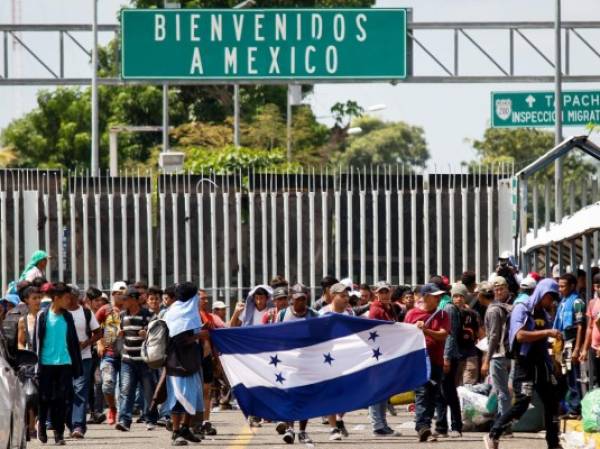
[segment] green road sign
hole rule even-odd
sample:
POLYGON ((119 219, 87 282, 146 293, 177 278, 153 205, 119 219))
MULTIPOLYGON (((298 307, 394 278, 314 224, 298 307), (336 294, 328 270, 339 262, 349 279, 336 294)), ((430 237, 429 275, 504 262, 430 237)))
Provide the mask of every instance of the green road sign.
MULTIPOLYGON (((491 107, 492 127, 547 127, 554 126, 555 122, 554 100, 555 96, 552 91, 542 92, 492 92, 491 99, 491 107)), ((577 126, 586 125, 591 122, 600 124, 600 91, 567 91, 562 93, 562 121, 564 126, 577 126)))
POLYGON ((122 79, 182 79, 225 81, 236 80, 337 80, 402 79, 407 75, 406 50, 406 9, 377 8, 373 9, 182 9, 122 9, 121 16, 122 79))

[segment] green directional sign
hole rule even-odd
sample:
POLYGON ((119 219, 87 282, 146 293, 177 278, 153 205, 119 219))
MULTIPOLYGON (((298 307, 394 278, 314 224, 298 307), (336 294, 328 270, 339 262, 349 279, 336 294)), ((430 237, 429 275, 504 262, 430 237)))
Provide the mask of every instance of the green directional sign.
MULTIPOLYGON (((542 92, 492 92, 491 101, 491 107, 492 127, 547 127, 554 126, 556 117, 554 103, 555 96, 552 91, 542 92)), ((562 93, 562 123, 566 126, 577 126, 586 125, 591 122, 600 124, 600 91, 567 91, 562 93)))
POLYGON ((122 9, 121 17, 122 79, 181 79, 226 81, 233 80, 339 80, 400 79, 407 76, 407 43, 406 9, 377 8, 370 9, 122 9))

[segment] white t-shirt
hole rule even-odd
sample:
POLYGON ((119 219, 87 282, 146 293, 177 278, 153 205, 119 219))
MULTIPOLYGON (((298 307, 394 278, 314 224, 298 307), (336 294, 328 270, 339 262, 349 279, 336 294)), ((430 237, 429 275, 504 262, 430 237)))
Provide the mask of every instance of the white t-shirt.
MULTIPOLYGON (((330 304, 325 306, 319 310, 319 315, 321 316, 325 315, 329 313, 337 313, 332 310, 332 305, 330 304)), ((346 309, 341 314, 343 315, 354 316, 354 312, 350 309, 346 309)))
MULTIPOLYGON (((262 319, 268 308, 264 308, 264 309, 260 311, 255 308, 254 307, 253 317, 253 321, 252 325, 261 325, 262 323, 262 319)), ((239 318, 239 320, 243 323, 245 319, 246 313, 246 309, 245 309, 240 313, 239 318)))
MULTIPOLYGON (((79 341, 82 342, 88 339, 87 331, 86 319, 84 309, 81 305, 77 310, 71 311, 70 312, 73 317, 76 330, 79 341)), ((90 326, 89 327, 92 332, 100 328, 97 320, 93 312, 91 312, 90 326)), ((90 345, 84 349, 81 352, 82 359, 89 359, 92 357, 90 345)))
POLYGON ((31 282, 35 279, 40 277, 44 277, 45 276, 43 272, 36 266, 33 266, 25 275, 24 280, 31 282))

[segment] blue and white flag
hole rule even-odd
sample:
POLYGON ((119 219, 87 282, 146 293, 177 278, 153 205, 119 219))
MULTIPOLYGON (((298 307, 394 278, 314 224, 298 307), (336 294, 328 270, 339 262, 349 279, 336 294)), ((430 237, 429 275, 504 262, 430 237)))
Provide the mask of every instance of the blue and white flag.
POLYGON ((318 318, 279 324, 213 330, 210 335, 219 352, 221 362, 239 405, 246 416, 256 416, 272 420, 292 421, 356 410, 388 399, 391 395, 411 390, 424 384, 429 379, 429 363, 422 331, 412 325, 359 318, 336 314, 330 314, 318 318))

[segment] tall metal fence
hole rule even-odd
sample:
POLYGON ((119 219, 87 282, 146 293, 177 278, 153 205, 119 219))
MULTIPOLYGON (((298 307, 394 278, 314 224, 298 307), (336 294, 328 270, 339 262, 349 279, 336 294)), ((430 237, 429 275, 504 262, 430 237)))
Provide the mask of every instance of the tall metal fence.
POLYGON ((511 248, 511 169, 503 166, 480 167, 467 173, 408 174, 401 166, 312 170, 293 174, 262 173, 256 169, 223 176, 215 173, 165 175, 153 173, 124 173, 119 177, 90 177, 82 173, 30 170, 0 170, 0 268, 2 288, 18 276, 32 251, 43 247, 52 255, 46 271, 48 278, 107 289, 114 280, 142 280, 162 286, 188 279, 228 302, 241 297, 250 286, 266 282, 278 273, 293 282, 302 282, 310 287, 314 296, 320 293, 320 279, 328 274, 368 283, 384 278, 395 284, 426 282, 430 275, 444 273, 454 280, 465 270, 473 270, 483 279, 494 269, 497 253, 511 248))

